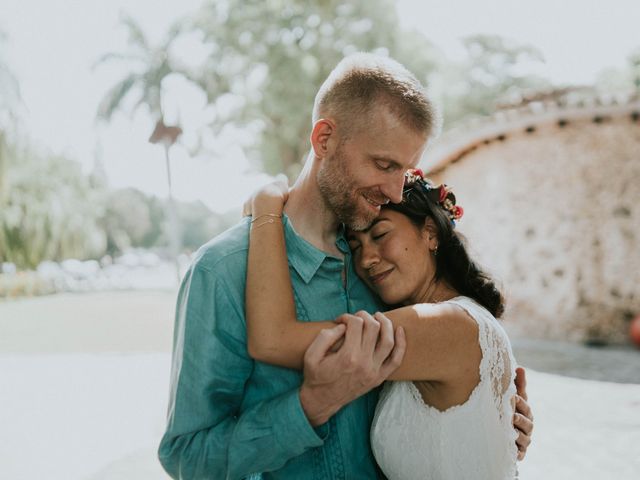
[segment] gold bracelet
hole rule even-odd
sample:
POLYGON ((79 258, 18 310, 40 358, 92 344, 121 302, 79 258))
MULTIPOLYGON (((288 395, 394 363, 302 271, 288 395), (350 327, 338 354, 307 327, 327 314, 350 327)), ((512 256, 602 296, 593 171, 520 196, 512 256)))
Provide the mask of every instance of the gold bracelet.
MULTIPOLYGON (((273 218, 269 218, 271 219, 266 220, 263 222, 252 226, 252 229, 256 229, 264 225, 268 224, 272 224, 276 222, 277 221, 273 218)), ((251 223, 253 223, 252 221, 251 223)))
POLYGON ((263 214, 256 217, 251 220, 251 223, 253 223, 263 217, 267 217, 282 218, 282 216, 281 214, 277 214, 267 213, 268 214, 263 214))

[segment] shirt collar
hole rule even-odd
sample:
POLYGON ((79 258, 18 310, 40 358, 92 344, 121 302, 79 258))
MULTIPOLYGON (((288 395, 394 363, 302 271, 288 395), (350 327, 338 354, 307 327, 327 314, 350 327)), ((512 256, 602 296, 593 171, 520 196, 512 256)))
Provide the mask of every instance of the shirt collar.
POLYGON ((336 245, 339 250, 346 255, 350 255, 350 250, 346 236, 346 228, 344 224, 340 224, 338 229, 336 241, 336 245))
MULTIPOLYGON (((325 260, 333 257, 317 248, 308 242, 302 237, 296 233, 288 217, 283 214, 283 220, 287 249, 287 253, 289 264, 293 267, 303 280, 307 285, 325 260)), ((349 249, 344 234, 344 228, 341 226, 336 239, 336 245, 343 253, 348 253, 349 249)))

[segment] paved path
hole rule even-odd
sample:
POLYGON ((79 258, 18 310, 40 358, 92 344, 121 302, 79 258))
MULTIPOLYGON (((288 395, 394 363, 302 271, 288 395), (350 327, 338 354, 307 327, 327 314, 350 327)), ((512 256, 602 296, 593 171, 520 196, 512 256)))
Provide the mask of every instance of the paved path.
MULTIPOLYGON (((155 450, 164 427, 169 378, 170 348, 174 294, 170 292, 121 292, 57 296, 0 304, 0 477, 15 480, 161 480, 167 478, 156 460, 155 450)), ((640 471, 640 385, 600 382, 538 372, 532 367, 543 365, 569 374, 576 365, 594 365, 583 370, 601 374, 627 368, 628 361, 635 370, 636 350, 594 350, 558 344, 546 345, 516 342, 520 360, 528 369, 530 400, 536 416, 534 443, 521 469, 521 480, 611 479, 636 480, 640 471)), ((629 382, 635 378, 632 372, 612 379, 629 382)))
MULTIPOLYGON (((0 453, 1 477, 16 480, 157 480, 166 478, 154 455, 163 430, 168 388, 169 354, 72 354, 32 355, 16 354, 0 356, 0 383, 3 387, 0 393, 0 453)), ((528 375, 530 399, 536 414, 535 442, 521 468, 521 480, 613 479, 618 480, 635 480, 640 469, 640 385, 627 385, 581 380, 530 371, 528 375)))
POLYGON ((640 349, 631 346, 625 347, 591 347, 565 342, 517 339, 512 339, 514 352, 519 363, 539 371, 578 378, 611 382, 640 384, 640 349))

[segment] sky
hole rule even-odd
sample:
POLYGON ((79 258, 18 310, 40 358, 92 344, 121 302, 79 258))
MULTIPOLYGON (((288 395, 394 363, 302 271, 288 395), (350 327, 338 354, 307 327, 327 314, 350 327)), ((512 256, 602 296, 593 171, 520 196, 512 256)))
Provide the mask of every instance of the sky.
MULTIPOLYGON (((153 41, 159 41, 169 25, 177 18, 193 11, 201 4, 201 0, 170 1, 166 0, 0 0, 0 27, 10 38, 3 56, 19 80, 24 106, 21 118, 23 129, 40 148, 67 155, 81 162, 86 171, 90 171, 96 157, 101 159, 112 187, 133 186, 149 193, 166 197, 167 189, 162 148, 146 143, 153 126, 143 111, 133 116, 118 113, 109 125, 98 125, 94 118, 99 99, 125 72, 115 65, 91 69, 94 63, 104 52, 124 50, 126 46, 126 31, 119 24, 119 12, 126 12, 137 20, 153 41)), ((545 59, 536 72, 558 84, 591 84, 603 68, 622 67, 631 51, 639 47, 640 0, 539 0, 535 1, 505 0, 397 0, 398 15, 403 26, 421 31, 452 59, 460 58, 462 50, 460 38, 476 33, 496 34, 539 48, 545 59)), ((174 194, 182 200, 201 200, 215 211, 222 212, 239 207, 250 192, 269 179, 256 171, 243 156, 236 136, 226 136, 215 145, 218 154, 191 158, 185 148, 175 147, 172 159, 174 194)), ((180 100, 179 117, 186 132, 203 117, 204 97, 192 88, 177 84, 169 87, 180 100)))

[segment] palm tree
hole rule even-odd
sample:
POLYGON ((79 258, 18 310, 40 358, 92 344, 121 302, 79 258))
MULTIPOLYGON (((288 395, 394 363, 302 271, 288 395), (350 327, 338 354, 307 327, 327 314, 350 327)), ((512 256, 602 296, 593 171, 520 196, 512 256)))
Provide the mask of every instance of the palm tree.
POLYGON ((17 111, 21 101, 20 91, 18 82, 4 58, 3 51, 7 38, 3 31, 0 30, 0 262, 5 261, 9 258, 8 255, 10 241, 7 226, 7 208, 9 200, 9 181, 7 177, 8 163, 8 149, 7 130, 17 123, 17 111))
POLYGON ((161 144, 164 148, 168 187, 170 232, 169 233, 170 246, 178 270, 177 255, 180 247, 179 242, 180 235, 172 189, 170 161, 170 149, 177 141, 183 130, 178 126, 169 126, 165 124, 162 106, 162 84, 166 77, 176 73, 190 79, 189 73, 169 53, 171 46, 182 30, 180 24, 174 24, 158 47, 151 45, 142 29, 134 19, 124 14, 121 19, 128 32, 129 51, 123 53, 111 52, 104 55, 96 62, 96 66, 108 62, 117 61, 125 65, 129 73, 112 87, 105 95, 99 105, 97 115, 99 120, 110 121, 115 112, 124 108, 124 101, 131 96, 138 97, 131 110, 134 111, 143 106, 147 107, 156 127, 148 140, 151 144, 161 144))
POLYGON ((8 192, 8 188, 6 188, 6 177, 5 173, 6 167, 6 130, 10 125, 15 124, 17 109, 21 101, 19 86, 18 81, 8 66, 4 58, 2 51, 7 40, 6 34, 0 30, 0 208, 7 198, 8 192))

